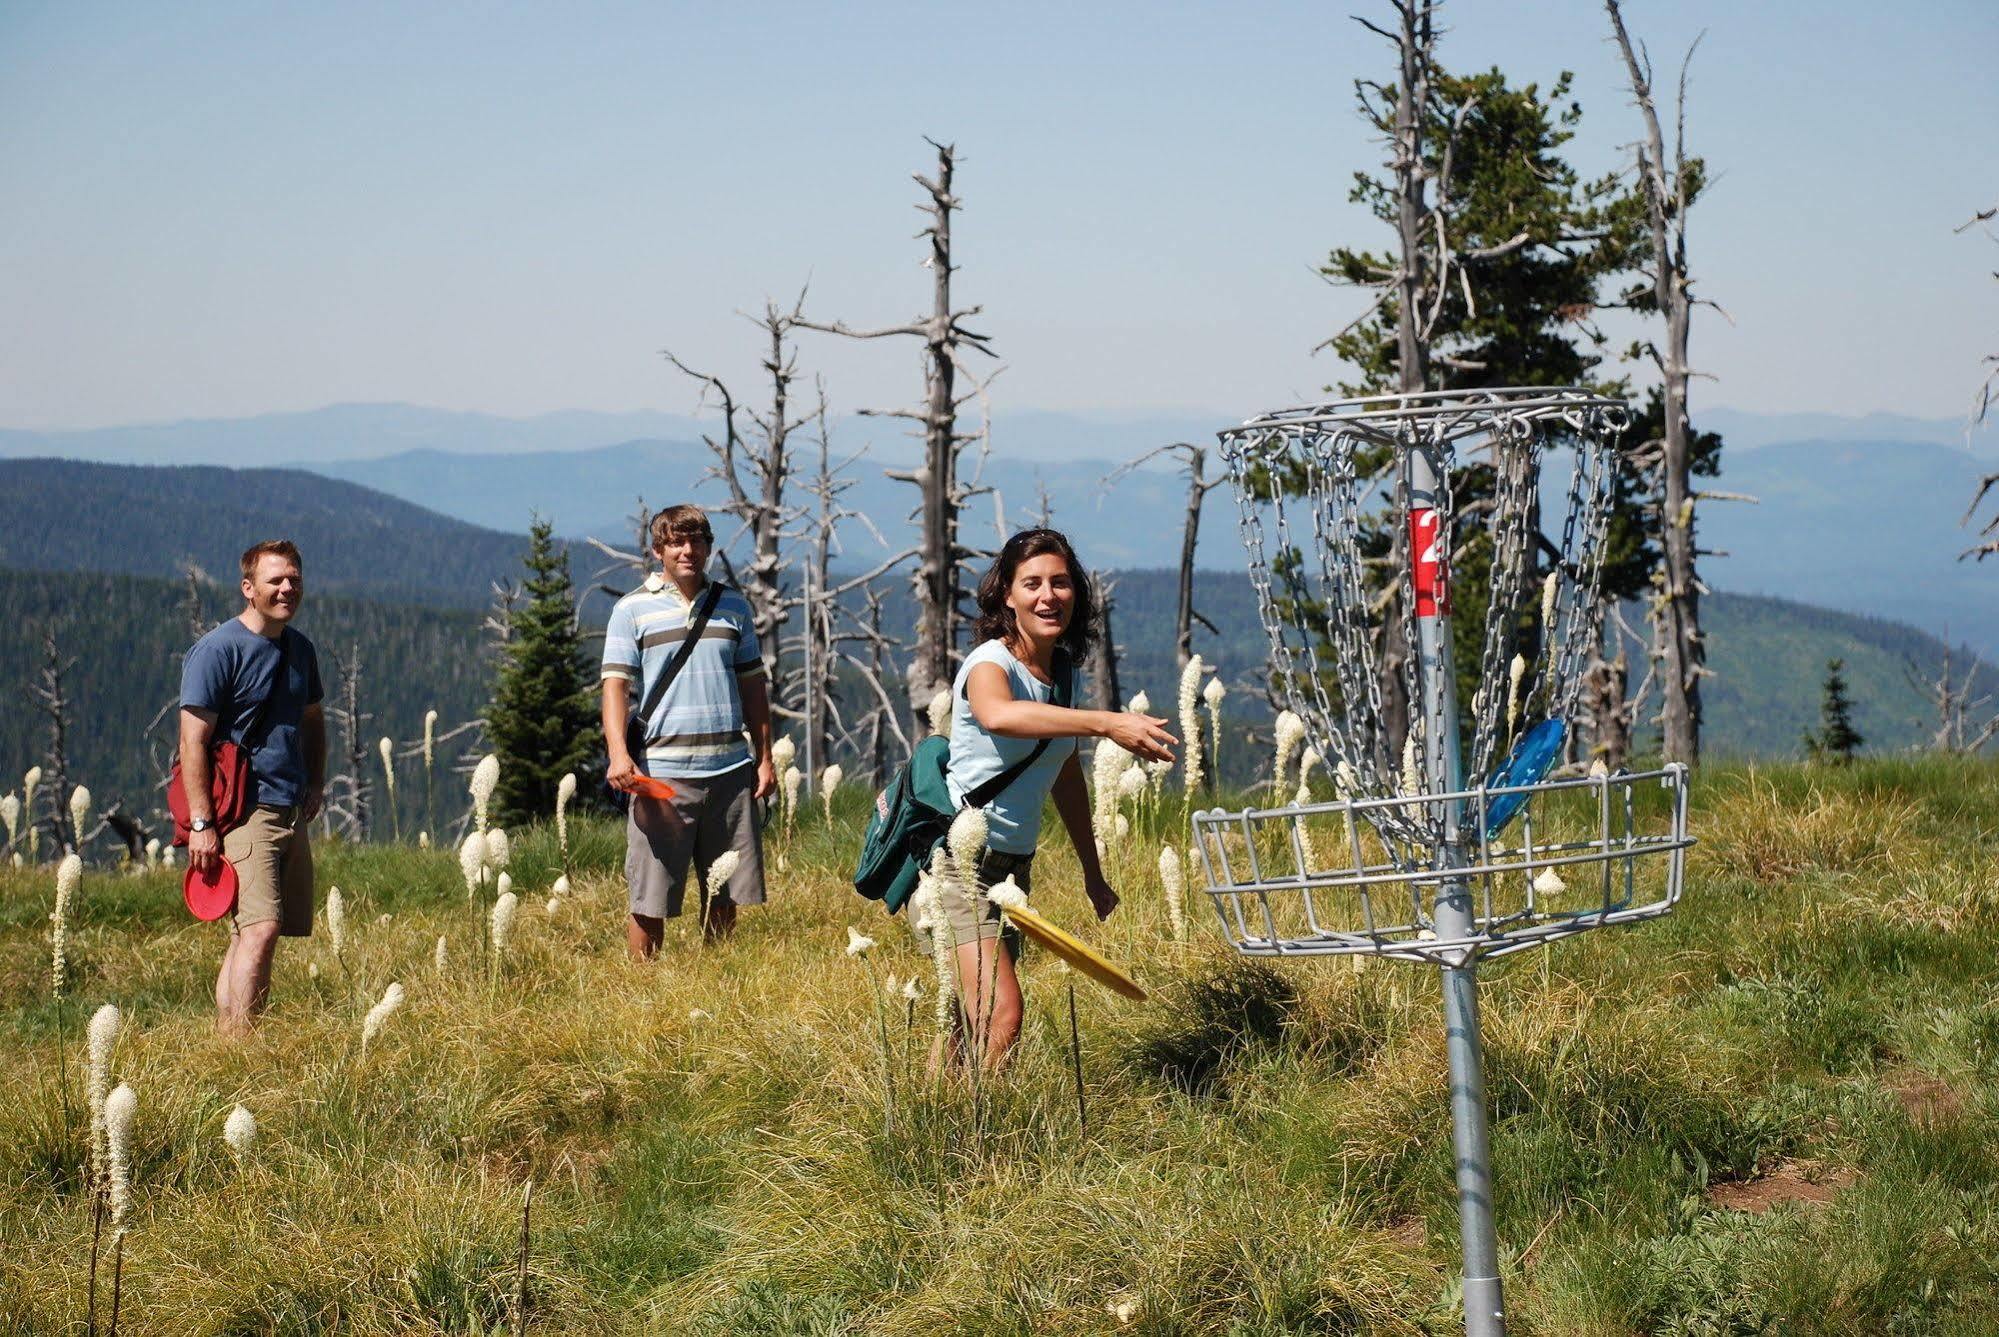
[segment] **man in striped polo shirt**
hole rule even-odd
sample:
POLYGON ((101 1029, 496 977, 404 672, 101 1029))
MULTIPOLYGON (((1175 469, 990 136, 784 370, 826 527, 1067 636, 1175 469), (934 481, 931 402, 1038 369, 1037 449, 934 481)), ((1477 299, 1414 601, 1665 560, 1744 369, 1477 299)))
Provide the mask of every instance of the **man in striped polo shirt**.
POLYGON ((767 686, 749 605, 740 592, 724 586, 694 647, 643 726, 644 754, 635 758, 627 744, 627 719, 644 704, 683 644, 710 592, 705 570, 713 548, 713 532, 703 510, 679 504, 654 515, 649 534, 661 571, 615 604, 606 630, 602 666, 602 713, 612 786, 626 788, 640 774, 667 781, 676 793, 667 800, 632 794, 627 827, 628 951, 635 960, 651 959, 661 944, 664 918, 679 916, 690 870, 702 889, 703 933, 719 937, 734 928, 737 906, 761 904, 765 897, 757 803, 775 790, 767 686), (729 850, 738 858, 723 886, 707 886, 707 870, 729 850))

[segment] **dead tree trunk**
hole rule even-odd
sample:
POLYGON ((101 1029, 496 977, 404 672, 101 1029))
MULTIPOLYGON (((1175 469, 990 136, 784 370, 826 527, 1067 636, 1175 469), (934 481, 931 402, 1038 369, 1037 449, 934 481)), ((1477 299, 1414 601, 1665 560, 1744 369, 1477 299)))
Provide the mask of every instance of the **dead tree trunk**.
POLYGON ((1226 476, 1209 479, 1205 476, 1206 447, 1187 442, 1177 442, 1150 450, 1121 465, 1106 478, 1104 486, 1108 488, 1146 462, 1162 454, 1175 454, 1186 462, 1189 485, 1184 520, 1178 572, 1175 624, 1177 666, 1183 671, 1192 657, 1192 626, 1197 621, 1214 634, 1215 625, 1195 608, 1193 592, 1195 561, 1204 502, 1207 494, 1227 481, 1226 476))
POLYGON ((362 668, 358 643, 354 643, 345 656, 334 655, 336 669, 340 677, 339 704, 328 711, 341 730, 341 753, 345 770, 329 784, 326 808, 329 826, 338 821, 342 836, 364 843, 367 839, 370 819, 369 806, 371 787, 369 760, 372 753, 364 738, 364 726, 371 717, 360 708, 362 668))
POLYGON ((919 487, 919 561, 914 580, 917 611, 916 643, 909 671, 910 699, 919 711, 953 676, 964 591, 961 570, 966 551, 958 541, 959 516, 968 491, 957 477, 961 447, 978 436, 958 431, 958 410, 971 395, 959 395, 956 385, 966 348, 993 357, 988 337, 966 329, 962 321, 981 312, 982 307, 953 308, 951 219, 961 203, 952 190, 957 157, 953 146, 929 140, 939 155, 936 178, 914 174, 930 201, 920 207, 931 219, 919 235, 929 239, 930 252, 924 263, 934 276, 932 313, 904 325, 857 331, 838 321, 826 325, 800 320, 802 326, 858 339, 906 335, 923 339, 925 391, 921 410, 862 411, 919 423, 924 439, 924 464, 915 471, 890 471, 890 476, 919 487))
MULTIPOLYGON (((67 694, 66 676, 77 663, 75 656, 63 656, 53 621, 41 627, 43 663, 36 680, 30 683, 29 693, 36 707, 47 719, 48 741, 44 756, 44 775, 41 788, 47 813, 42 822, 60 848, 80 853, 80 835, 71 822, 67 806, 72 789, 68 751, 71 728, 71 714, 74 704, 67 694)), ((33 823, 37 818, 30 812, 27 819, 33 823)))
POLYGON ((1650 62, 1634 46, 1622 19, 1618 0, 1606 0, 1606 7, 1645 128, 1645 141, 1637 151, 1638 174, 1646 205, 1650 247, 1651 300, 1666 323, 1665 339, 1647 347, 1662 376, 1664 419, 1661 471, 1661 562, 1652 603, 1653 653, 1661 681, 1664 759, 1694 765, 1700 760, 1701 678, 1707 675, 1704 637, 1700 627, 1700 598, 1705 589, 1696 572, 1695 493, 1692 483, 1693 435, 1688 416, 1688 388, 1692 373, 1687 354, 1693 300, 1687 258, 1686 229, 1690 168, 1684 152, 1685 66, 1681 74, 1675 144, 1669 161, 1653 96, 1650 62))
POLYGON ((1978 663, 1974 656, 1971 670, 1961 679, 1956 675, 1951 648, 1946 643, 1938 676, 1933 679, 1919 673, 1913 661, 1905 663, 1905 675, 1910 685, 1929 701, 1936 713, 1937 724, 1931 740, 1931 750, 1953 754, 1966 754, 1978 752, 1999 732, 1999 715, 1992 715, 1974 726, 1972 717, 1986 712, 1993 698, 1988 694, 1974 696, 1977 681, 1978 663))
POLYGON ((1115 579, 1100 579, 1096 583, 1096 638, 1092 649, 1090 670, 1093 690, 1093 703, 1097 709, 1115 711, 1124 708, 1119 672, 1119 656, 1113 629, 1113 613, 1115 602, 1115 579))
POLYGON ((780 649, 787 607, 792 598, 784 588, 781 544, 795 515, 785 496, 791 472, 791 434, 808 419, 793 415, 793 384, 798 375, 796 349, 790 339, 799 322, 804 293, 788 313, 767 300, 761 317, 754 320, 768 342, 761 366, 770 379, 771 399, 768 413, 745 409, 755 431, 748 440, 737 431, 738 402, 719 376, 693 369, 670 352, 664 355, 675 368, 703 384, 704 397, 711 388, 720 402, 723 418, 721 436, 705 438, 717 461, 708 472, 726 486, 729 498, 720 509, 740 521, 750 541, 748 563, 730 570, 749 604, 773 704, 788 699, 780 649))

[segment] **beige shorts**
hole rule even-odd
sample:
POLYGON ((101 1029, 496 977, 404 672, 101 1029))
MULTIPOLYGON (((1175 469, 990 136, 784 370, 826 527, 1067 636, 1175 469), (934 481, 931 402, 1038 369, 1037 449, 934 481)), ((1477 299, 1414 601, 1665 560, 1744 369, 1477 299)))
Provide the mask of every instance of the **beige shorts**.
POLYGON ((708 888, 708 895, 726 894, 736 906, 758 905, 765 899, 759 815, 754 793, 758 768, 751 762, 716 776, 669 779, 676 795, 668 801, 633 795, 627 825, 627 875, 630 913, 649 918, 678 917, 691 867, 702 871, 701 885, 705 885, 705 872, 724 851, 736 850, 739 861, 725 888, 708 888))
MULTIPOLYGON (((1021 954, 1022 941, 1018 930, 1010 927, 1002 931, 999 907, 982 899, 978 902, 985 912, 982 917, 970 897, 955 887, 946 886, 942 894, 953 945, 960 945, 979 940, 1003 938, 1013 959, 1018 960, 1021 954)), ((979 861, 978 878, 981 887, 990 887, 1009 877, 1025 892, 1031 892, 1031 867, 1033 855, 1013 855, 987 849, 979 861)), ((934 950, 929 932, 915 930, 917 916, 912 907, 907 912, 920 949, 927 954, 934 950)))
POLYGON ((223 835, 223 855, 235 868, 238 884, 233 927, 278 921, 280 936, 302 937, 311 935, 314 911, 313 868, 305 818, 301 807, 277 808, 259 805, 251 811, 244 823, 223 835))

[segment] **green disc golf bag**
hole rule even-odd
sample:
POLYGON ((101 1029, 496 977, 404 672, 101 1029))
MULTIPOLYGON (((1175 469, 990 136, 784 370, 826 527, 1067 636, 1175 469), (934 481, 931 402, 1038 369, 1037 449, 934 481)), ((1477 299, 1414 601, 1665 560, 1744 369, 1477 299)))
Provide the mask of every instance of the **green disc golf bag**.
MULTIPOLYGON (((947 785, 950 743, 947 736, 932 734, 916 745, 910 760, 877 797, 852 881, 859 895, 882 901, 891 914, 898 912, 916 888, 919 871, 927 864, 937 844, 945 839, 958 810, 947 785)), ((1041 739, 1025 757, 965 795, 965 806, 984 808, 1043 756, 1051 740, 1041 739)), ((1070 666, 1067 651, 1058 647, 1054 657, 1054 704, 1066 707, 1070 704, 1070 666)))
POLYGON ((890 913, 897 913, 916 888, 919 870, 926 864, 936 844, 946 837, 957 810, 946 784, 950 739, 934 734, 919 742, 910 760, 877 797, 853 879, 857 893, 881 901, 890 913))

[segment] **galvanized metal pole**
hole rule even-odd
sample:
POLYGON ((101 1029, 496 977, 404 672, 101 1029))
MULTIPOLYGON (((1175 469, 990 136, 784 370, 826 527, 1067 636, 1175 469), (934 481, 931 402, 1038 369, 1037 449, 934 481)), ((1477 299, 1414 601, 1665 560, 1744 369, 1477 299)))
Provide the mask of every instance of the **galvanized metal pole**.
MULTIPOLYGON (((809 794, 815 792, 818 781, 817 730, 812 727, 815 719, 814 709, 810 698, 817 685, 814 675, 814 638, 812 620, 815 615, 812 564, 809 560, 804 563, 803 596, 801 611, 805 692, 802 703, 805 707, 805 758, 804 789, 809 794)), ((774 699, 771 703, 773 715, 777 704, 774 699)))
MULTIPOLYGON (((1475 962, 1442 970, 1442 990, 1449 1062, 1454 1154, 1461 1220, 1465 1325, 1468 1337, 1503 1337, 1505 1329, 1503 1295, 1498 1268, 1475 962)), ((1435 447, 1420 443, 1407 453, 1410 505, 1408 521, 1417 633, 1417 683, 1422 755, 1431 792, 1453 792, 1462 787, 1462 763, 1451 638, 1448 562, 1451 535, 1445 532, 1438 502, 1440 467, 1435 447)), ((1436 934, 1443 940, 1469 938, 1473 923, 1471 893, 1465 881, 1440 876, 1433 906, 1436 934)), ((1436 855, 1440 875, 1465 865, 1464 839, 1455 802, 1441 814, 1444 834, 1436 855)))

